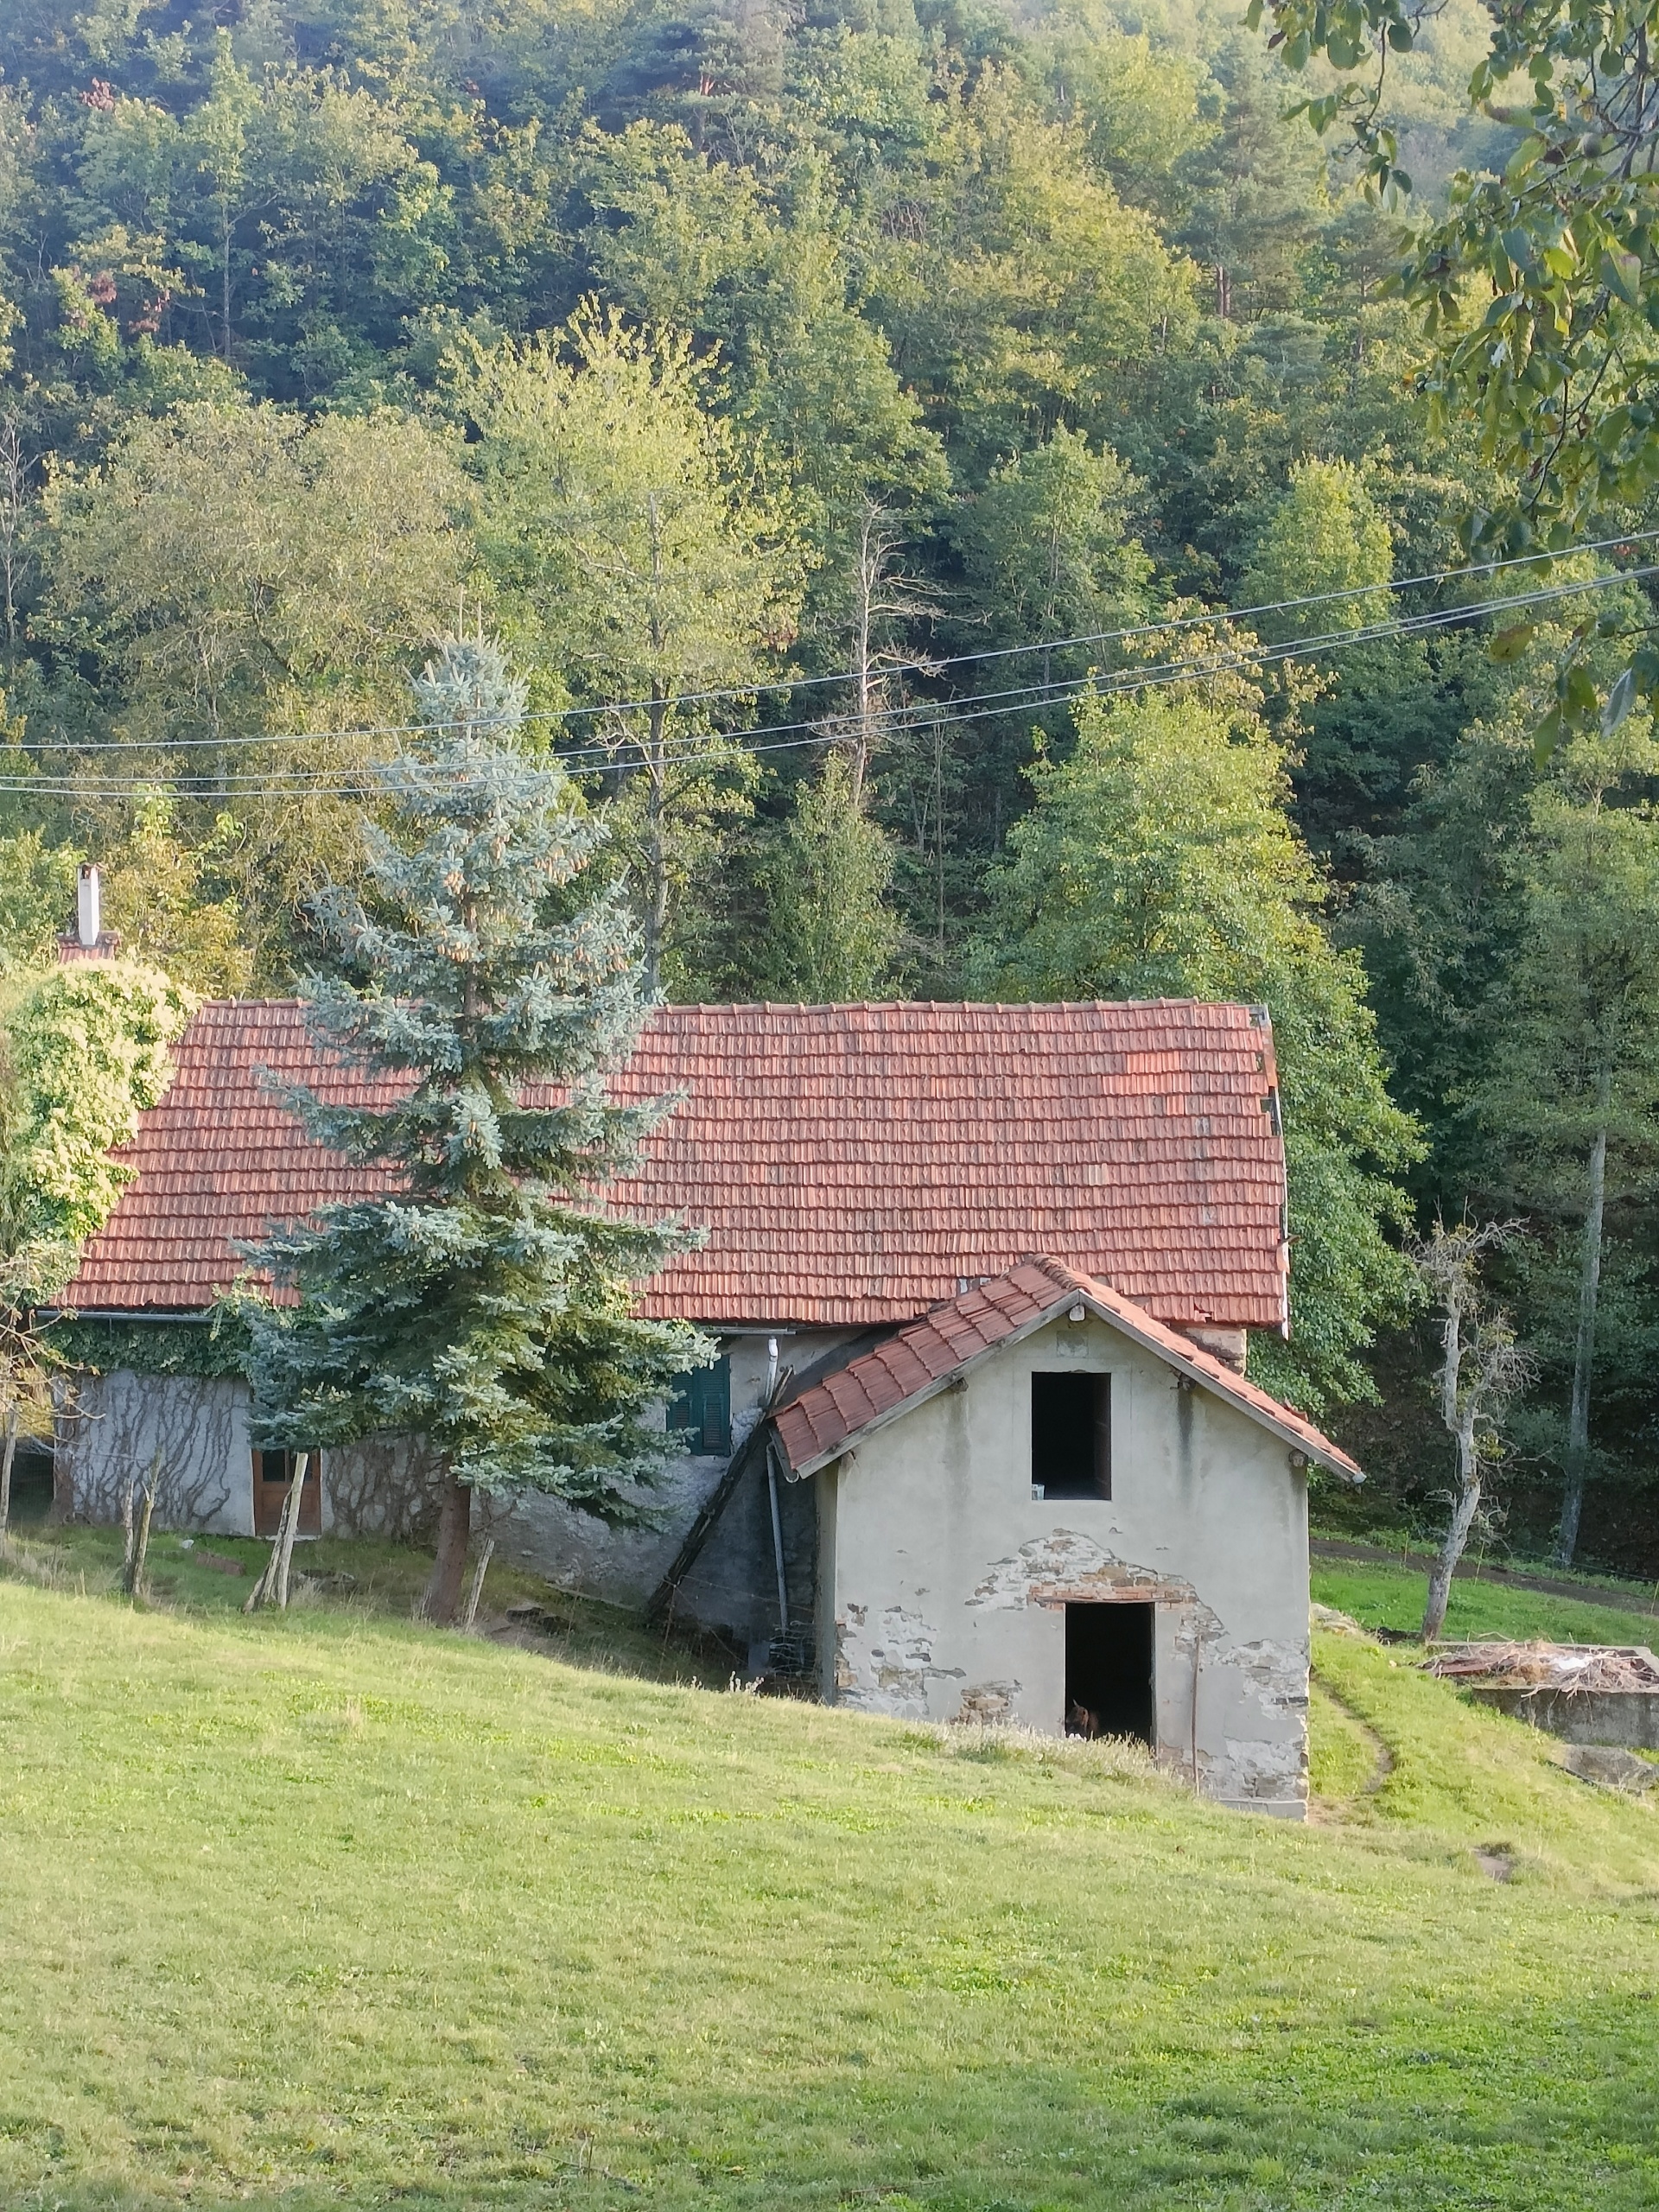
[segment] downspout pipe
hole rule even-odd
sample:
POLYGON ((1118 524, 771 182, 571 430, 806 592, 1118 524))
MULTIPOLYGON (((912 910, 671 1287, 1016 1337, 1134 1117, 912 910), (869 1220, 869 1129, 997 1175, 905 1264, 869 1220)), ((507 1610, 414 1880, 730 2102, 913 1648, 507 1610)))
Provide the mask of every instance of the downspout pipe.
POLYGON ((766 1453, 767 1473, 779 1608, 780 1637, 790 1634, 790 1624, 775 1441, 769 1437, 766 1453))

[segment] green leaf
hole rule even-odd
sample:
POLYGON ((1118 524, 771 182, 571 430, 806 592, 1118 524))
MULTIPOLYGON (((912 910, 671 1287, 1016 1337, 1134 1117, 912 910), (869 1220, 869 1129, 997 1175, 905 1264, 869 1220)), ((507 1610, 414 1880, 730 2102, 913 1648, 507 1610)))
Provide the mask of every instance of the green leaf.
POLYGON ((1541 770, 1548 766, 1563 735, 1565 727, 1560 708, 1551 709, 1535 730, 1533 741, 1535 762, 1541 770))
POLYGON ((1601 714, 1601 731, 1604 737, 1611 736, 1627 718, 1636 700, 1636 681, 1633 669, 1626 667, 1613 683, 1601 714))
POLYGON ((1627 304, 1637 305, 1641 298, 1642 263, 1638 255, 1614 249, 1601 257, 1599 273, 1603 283, 1627 304))
POLYGON ((1499 664, 1512 662, 1522 655, 1531 643, 1535 634, 1535 624, 1523 623, 1505 629, 1495 634, 1487 644, 1488 658, 1499 664))

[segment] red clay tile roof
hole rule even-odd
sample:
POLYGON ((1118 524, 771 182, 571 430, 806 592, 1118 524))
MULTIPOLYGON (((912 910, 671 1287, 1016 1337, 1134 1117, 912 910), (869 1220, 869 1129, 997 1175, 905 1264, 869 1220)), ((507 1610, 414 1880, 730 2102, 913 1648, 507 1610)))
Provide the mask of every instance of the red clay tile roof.
MULTIPOLYGON (((1166 1321, 1276 1328, 1284 1318, 1283 1150, 1268 1102, 1276 1084, 1270 1029, 1247 1007, 1173 1001, 1122 1004, 681 1007, 657 1009, 612 1093, 624 1100, 683 1090, 685 1101, 648 1145, 638 1173, 613 1187, 613 1204, 645 1215, 677 1214, 709 1232, 702 1250, 678 1256, 645 1289, 642 1310, 654 1317, 841 1326, 904 1322, 1038 1249, 1096 1275, 1166 1321)), ((200 1308, 235 1275, 231 1244, 372 1185, 309 1144, 260 1085, 259 1069, 304 1081, 338 1100, 365 1095, 361 1079, 318 1060, 296 1001, 234 1001, 204 1007, 178 1048, 173 1088, 143 1120, 129 1156, 140 1173, 87 1252, 66 1300, 83 1311, 200 1308)))
POLYGON ((781 1407, 773 1423, 792 1474, 806 1476, 840 1455, 863 1435, 923 1401, 988 1350, 1027 1332, 1081 1299, 1110 1323, 1192 1379, 1230 1402, 1298 1450, 1357 1482, 1364 1479, 1356 1462, 1299 1414, 1100 1281, 1045 1259, 1033 1259, 942 1306, 781 1407))

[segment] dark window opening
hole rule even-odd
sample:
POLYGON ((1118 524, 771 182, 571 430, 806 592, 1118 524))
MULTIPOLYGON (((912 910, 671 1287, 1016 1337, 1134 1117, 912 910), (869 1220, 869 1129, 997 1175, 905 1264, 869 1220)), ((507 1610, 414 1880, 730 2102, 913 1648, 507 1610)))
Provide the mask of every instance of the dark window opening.
MULTIPOLYGON (((253 1450, 254 1495, 254 1532, 257 1536, 276 1536, 283 1502, 293 1478, 296 1455, 294 1451, 259 1448, 253 1450)), ((321 1530, 320 1453, 313 1448, 308 1453, 307 1468, 301 1492, 298 1535, 318 1535, 321 1530)))
POLYGON ((667 1425, 670 1431, 679 1435, 686 1449, 693 1453, 727 1456, 730 1453, 730 1373, 728 1358, 722 1355, 711 1366, 683 1375, 668 1408, 667 1425))
POLYGON ((1038 1372, 1032 1375, 1032 1482, 1048 1499, 1111 1498, 1109 1376, 1090 1374, 1038 1372))
POLYGON ((1065 1605, 1065 1732, 1086 1737, 1126 1736, 1154 1745, 1154 1606, 1149 1603, 1071 1603, 1065 1605))

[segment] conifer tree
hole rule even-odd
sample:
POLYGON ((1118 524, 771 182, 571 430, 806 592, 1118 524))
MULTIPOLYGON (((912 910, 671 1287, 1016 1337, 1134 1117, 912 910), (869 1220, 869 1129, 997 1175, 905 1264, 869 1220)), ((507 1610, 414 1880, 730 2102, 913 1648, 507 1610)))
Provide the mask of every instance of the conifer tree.
POLYGON ((310 1026, 323 1051, 386 1085, 383 1103, 338 1107, 296 1086, 283 1099, 315 1141, 389 1178, 386 1195, 324 1208, 310 1224, 274 1233, 246 1255, 300 1294, 296 1307, 256 1305, 251 1314, 256 1437, 270 1445, 313 1447, 383 1433, 425 1434, 442 1456, 445 1484, 428 1617, 453 1619, 465 1562, 472 1493, 550 1492, 616 1524, 645 1517, 633 1488, 660 1465, 665 1440, 646 1417, 673 1376, 709 1356, 691 1329, 633 1318, 630 1287, 690 1239, 675 1229, 614 1217, 595 1198, 667 1110, 667 1101, 620 1108, 604 1096, 603 1076, 631 1051, 643 1017, 640 964, 619 889, 589 874, 605 835, 556 764, 530 760, 510 742, 525 700, 493 645, 451 641, 416 685, 426 734, 381 772, 391 827, 366 829, 372 905, 338 891, 319 903, 320 920, 340 957, 338 974, 307 979, 310 1026))

